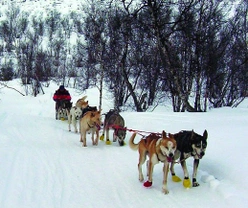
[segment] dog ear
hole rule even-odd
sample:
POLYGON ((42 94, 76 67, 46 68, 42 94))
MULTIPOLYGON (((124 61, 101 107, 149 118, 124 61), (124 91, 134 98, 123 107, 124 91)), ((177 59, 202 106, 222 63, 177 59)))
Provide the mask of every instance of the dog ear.
POLYGON ((87 97, 88 96, 83 96, 81 99, 84 101, 87 97))
POLYGON ((166 137, 166 133, 163 129, 162 133, 162 137, 166 137))
POLYGON ((203 134, 204 139, 207 139, 208 135, 208 133, 206 129, 203 134))
POLYGON ((191 136, 190 139, 192 140, 194 137, 194 133, 195 135, 193 128, 191 132, 191 136))

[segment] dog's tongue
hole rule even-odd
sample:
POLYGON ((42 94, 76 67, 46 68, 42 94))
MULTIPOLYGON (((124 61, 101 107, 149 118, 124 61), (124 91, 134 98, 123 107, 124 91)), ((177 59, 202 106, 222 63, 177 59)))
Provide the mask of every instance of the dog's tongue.
POLYGON ((172 162, 172 157, 167 157, 167 161, 170 162, 172 162))

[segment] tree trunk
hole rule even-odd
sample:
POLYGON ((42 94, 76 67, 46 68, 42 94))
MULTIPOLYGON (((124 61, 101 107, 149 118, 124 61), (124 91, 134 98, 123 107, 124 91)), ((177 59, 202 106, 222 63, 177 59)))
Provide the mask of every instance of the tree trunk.
POLYGON ((101 67, 100 77, 100 81, 99 94, 99 111, 102 107, 102 98, 103 86, 104 72, 104 66, 101 64, 100 68, 101 67))
POLYGON ((126 70, 125 65, 128 49, 128 43, 126 40, 126 45, 124 51, 121 61, 121 67, 123 75, 124 80, 127 86, 128 90, 130 93, 133 99, 136 109, 137 112, 141 112, 143 111, 141 106, 131 84, 128 79, 128 76, 126 70))

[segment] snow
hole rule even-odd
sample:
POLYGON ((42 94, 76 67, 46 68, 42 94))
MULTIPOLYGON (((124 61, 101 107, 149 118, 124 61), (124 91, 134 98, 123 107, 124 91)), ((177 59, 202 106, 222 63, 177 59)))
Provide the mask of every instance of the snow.
POLYGON ((42 12, 52 10, 58 10, 63 14, 67 14, 71 12, 72 11, 76 11, 80 9, 83 5, 85 1, 79 0, 74 0, 70 1, 64 0, 10 0, 1 0, 2 7, 5 7, 9 5, 16 5, 20 6, 21 9, 30 12, 34 12, 40 11, 42 12))
MULTIPOLYGON (((1 160, 0 167, 0 208, 11 208, 15 207, 22 208, 61 208, 104 207, 116 208, 129 207, 168 207, 172 208, 191 207, 199 207, 203 208, 214 207, 247 207, 248 181, 247 173, 248 167, 246 160, 248 139, 248 106, 246 101, 237 108, 230 108, 212 109, 205 113, 175 113, 161 106, 154 111, 141 113, 133 112, 122 112, 127 128, 131 129, 158 132, 164 131, 173 133, 186 129, 192 129, 201 135, 206 128, 209 136, 206 154, 200 162, 198 174, 199 187, 185 189, 181 183, 172 182, 170 174, 168 180, 169 195, 162 194, 162 163, 155 166, 153 177, 153 187, 144 189, 143 184, 139 182, 137 166, 138 160, 138 152, 133 151, 127 145, 120 147, 117 142, 108 145, 100 141, 98 146, 92 146, 90 136, 87 135, 87 147, 83 147, 79 140, 80 135, 69 131, 67 121, 55 120, 54 103, 52 96, 57 86, 51 82, 49 88, 44 88, 45 94, 34 97, 22 95, 12 89, 0 87, 0 156, 1 160)), ((90 105, 98 105, 99 92, 95 89, 89 89, 84 94, 68 87, 74 101, 87 94, 90 105)), ((112 106, 110 95, 104 92, 103 113, 107 112, 112 106)), ((8 83, 8 85, 24 92, 17 79, 8 83)), ((179 164, 175 168, 177 175, 183 178, 183 173, 179 164)), ((187 163, 190 174, 192 174, 192 159, 188 159, 187 163)), ((133 132, 128 131, 126 139, 126 144, 133 132)), ((136 136, 135 142, 139 142, 140 136, 136 136)))
MULTIPOLYGON (((117 142, 107 146, 102 140, 97 147, 91 145, 90 135, 86 135, 88 147, 83 147, 79 140, 80 135, 69 131, 67 121, 61 121, 55 120, 54 102, 52 98, 54 91, 59 87, 52 82, 48 88, 44 87, 45 94, 35 97, 23 96, 14 90, 0 86, 0 208, 73 208, 90 207, 129 208, 163 207, 176 208, 186 207, 194 208, 199 207, 203 208, 216 207, 220 208, 237 207, 247 207, 248 181, 247 173, 248 165, 246 161, 248 141, 248 104, 247 100, 237 108, 230 108, 212 109, 205 113, 174 113, 169 106, 159 106, 152 112, 139 113, 135 112, 122 112, 128 129, 141 130, 151 132, 165 132, 175 133, 181 130, 194 130, 201 135, 206 128, 208 132, 208 145, 206 154, 200 162, 197 178, 201 186, 194 188, 185 189, 181 183, 173 183, 169 174, 168 187, 170 192, 167 196, 162 193, 162 163, 155 166, 153 177, 153 184, 152 188, 146 188, 139 182, 137 166, 138 160, 138 152, 132 151, 127 145, 120 147, 117 142)), ((66 14, 81 7, 81 0, 65 1, 30 1, 18 1, 22 9, 36 15, 55 8, 66 14)), ((90 89, 85 92, 80 92, 71 88, 67 88, 71 93, 74 103, 80 98, 87 94, 90 105, 99 105, 99 92, 95 89, 90 89)), ((103 114, 113 107, 113 98, 105 90, 103 104, 103 114)), ((7 84, 25 93, 18 80, 14 80, 7 84)), ((183 178, 183 172, 179 164, 175 168, 177 175, 183 178)), ((7 8, 9 1, 2 1, 1 12, 7 8)), ((189 172, 192 174, 192 157, 187 162, 189 172)), ((128 131, 126 139, 126 144, 133 132, 128 131)), ((134 142, 138 142, 140 138, 137 136, 134 142)))

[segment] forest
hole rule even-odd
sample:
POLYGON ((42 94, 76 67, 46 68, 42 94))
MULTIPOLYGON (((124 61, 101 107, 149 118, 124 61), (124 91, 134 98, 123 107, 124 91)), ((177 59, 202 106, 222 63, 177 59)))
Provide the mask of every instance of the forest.
POLYGON ((17 3, 10 1, 7 5, 2 2, 0 13, 0 81, 2 85, 15 78, 20 78, 27 94, 35 96, 40 92, 39 83, 47 87, 52 80, 58 83, 83 91, 91 87, 98 87, 101 97, 103 87, 113 94, 114 100, 114 106, 117 110, 122 111, 128 108, 138 112, 150 110, 160 104, 169 100, 174 112, 206 112, 210 108, 217 108, 226 106, 237 107, 248 95, 248 22, 248 0, 236 1, 226 0, 90 0, 81 4, 78 9, 67 14, 63 13, 55 8, 51 9, 37 10, 34 15, 26 11, 17 3))

